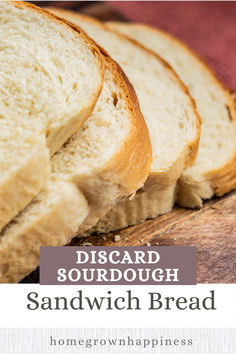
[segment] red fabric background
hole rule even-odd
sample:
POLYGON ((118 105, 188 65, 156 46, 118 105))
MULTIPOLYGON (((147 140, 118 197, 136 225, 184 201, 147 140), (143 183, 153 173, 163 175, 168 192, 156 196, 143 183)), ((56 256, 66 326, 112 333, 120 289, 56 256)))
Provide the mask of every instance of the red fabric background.
POLYGON ((141 2, 136 1, 128 2, 123 2, 115 1, 108 4, 114 7, 122 13, 129 20, 142 22, 154 25, 175 35, 196 50, 210 65, 225 85, 236 91, 236 2, 184 2, 180 1, 176 2, 151 2, 147 1, 141 2))

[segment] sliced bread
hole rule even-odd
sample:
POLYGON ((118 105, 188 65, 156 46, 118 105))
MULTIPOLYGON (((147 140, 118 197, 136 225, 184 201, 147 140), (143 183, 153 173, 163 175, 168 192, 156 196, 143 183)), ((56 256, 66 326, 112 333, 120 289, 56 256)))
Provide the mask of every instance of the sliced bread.
POLYGON ((0 229, 8 222, 38 194, 45 184, 49 176, 49 156, 59 149, 68 138, 77 131, 93 110, 100 92, 103 80, 103 61, 98 49, 82 30, 71 27, 51 14, 30 4, 19 2, 1 2, 0 7, 0 152, 0 229))
POLYGON ((95 228, 88 232, 105 232, 141 222, 148 217, 155 217, 159 214, 167 212, 172 208, 174 203, 176 182, 184 169, 192 163, 197 153, 200 130, 200 121, 193 102, 187 90, 170 66, 156 54, 122 35, 109 29, 101 23, 91 18, 67 11, 52 9, 54 13, 67 19, 80 26, 120 64, 135 88, 145 120, 149 129, 153 151, 153 159, 149 177, 143 188, 133 196, 118 203, 95 228))
POLYGON ((103 53, 105 64, 104 84, 100 97, 92 114, 83 126, 51 159, 51 176, 45 188, 27 207, 4 228, 0 234, 0 282, 16 282, 36 268, 39 262, 39 246, 62 246, 69 242, 78 231, 86 229, 92 226, 123 196, 127 196, 133 193, 142 186, 148 176, 152 158, 150 141, 147 128, 143 119, 134 90, 117 64, 109 58, 107 54, 103 53))
POLYGON ((204 199, 211 198, 214 194, 220 196, 236 188, 236 107, 234 99, 230 93, 219 81, 203 60, 184 44, 170 35, 155 28, 145 25, 138 24, 110 23, 109 27, 129 36, 156 52, 161 54, 173 67, 187 86, 193 98, 195 99, 197 108, 202 120, 202 129, 198 155, 193 165, 184 170, 178 184, 177 202, 182 206, 193 207, 201 207, 204 199))

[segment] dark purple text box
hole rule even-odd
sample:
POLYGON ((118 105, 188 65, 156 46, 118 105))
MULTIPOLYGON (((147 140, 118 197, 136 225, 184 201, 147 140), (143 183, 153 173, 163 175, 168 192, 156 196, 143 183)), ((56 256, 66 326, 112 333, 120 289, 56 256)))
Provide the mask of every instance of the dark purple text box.
POLYGON ((40 252, 40 284, 47 285, 150 285, 191 285, 196 284, 196 247, 176 247, 168 246, 136 247, 110 247, 41 247, 40 252))

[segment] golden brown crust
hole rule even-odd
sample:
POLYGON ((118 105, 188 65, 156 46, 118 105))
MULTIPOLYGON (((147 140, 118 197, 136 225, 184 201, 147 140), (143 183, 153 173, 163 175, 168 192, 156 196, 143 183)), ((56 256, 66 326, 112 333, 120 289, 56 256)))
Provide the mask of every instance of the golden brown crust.
MULTIPOLYGON (((228 90, 225 90, 225 94, 228 100, 228 106, 230 118, 232 122, 232 127, 235 131, 235 147, 231 157, 229 157, 228 161, 220 168, 211 171, 205 174, 205 178, 208 178, 210 180, 212 188, 213 188, 217 196, 221 196, 235 188, 236 188, 236 107, 235 102, 233 97, 228 90)), ((218 82, 219 85, 224 89, 224 87, 218 82)))
POLYGON ((136 94, 133 87, 120 67, 115 61, 108 57, 107 56, 106 60, 116 82, 120 88, 120 92, 127 105, 127 109, 129 113, 129 118, 131 125, 128 137, 123 143, 120 150, 107 164, 106 168, 103 172, 105 176, 112 174, 112 180, 124 188, 129 195, 141 187, 148 177, 152 160, 152 148, 148 130, 141 112, 136 94))
MULTIPOLYGON (((235 130, 235 137, 236 135, 236 104, 232 94, 229 89, 224 86, 218 79, 216 75, 203 59, 196 53, 184 43, 174 37, 170 34, 149 25, 137 23, 130 23, 129 26, 133 26, 131 25, 142 27, 151 31, 156 32, 160 35, 164 36, 173 41, 185 51, 187 51, 191 56, 195 57, 202 66, 211 77, 217 87, 218 86, 222 91, 222 94, 224 94, 228 102, 228 108, 232 123, 232 126, 235 130)), ((207 173, 203 176, 208 179, 216 195, 221 196, 235 188, 236 188, 236 138, 235 141, 235 148, 228 160, 224 165, 217 169, 211 171, 207 173)))
POLYGON ((196 104, 192 97, 191 97, 187 88, 180 79, 179 77, 170 65, 162 58, 157 54, 149 49, 148 49, 138 42, 128 37, 122 35, 114 30, 110 30, 120 36, 125 38, 137 46, 138 46, 153 56, 164 65, 166 69, 168 69, 173 78, 177 83, 181 89, 188 97, 190 104, 195 114, 196 120, 196 134, 194 140, 187 145, 177 161, 175 161, 172 165, 167 171, 161 172, 156 172, 152 171, 153 178, 158 177, 158 181, 160 184, 162 180, 164 185, 169 185, 175 181, 180 175, 182 170, 186 167, 191 165, 194 161, 197 155, 199 145, 201 130, 201 120, 199 115, 196 109, 196 104), (159 179, 161 176, 161 180, 159 179))
MULTIPOLYGON (((216 195, 221 196, 235 188, 236 188, 236 138, 235 141, 235 148, 232 155, 224 165, 217 169, 211 171, 205 174, 204 177, 209 179, 212 187, 216 195)), ((201 64, 204 69, 209 73, 213 80, 216 85, 223 91, 222 93, 226 96, 233 126, 235 130, 235 137, 236 135, 236 105, 234 100, 231 94, 229 89, 224 86, 218 79, 216 75, 203 59, 196 53, 185 44, 175 38, 169 34, 165 33, 164 31, 160 31, 154 28, 150 27, 150 29, 168 37, 174 41, 179 45, 186 51, 196 58, 201 64)))
MULTIPOLYGON (((166 63, 160 58, 160 59, 173 73, 178 82, 187 95, 190 97, 191 104, 195 113, 196 117, 197 132, 194 140, 185 147, 185 149, 178 160, 173 163, 170 169, 166 172, 154 173, 152 172, 154 178, 158 177, 159 184, 161 184, 161 180, 163 180, 163 186, 169 185, 176 181, 176 179, 180 174, 183 169, 193 163, 196 157, 198 151, 198 147, 200 138, 200 130, 201 124, 200 119, 195 107, 195 103, 189 95, 188 91, 179 79, 178 77, 168 64, 166 63), (170 175, 169 176, 166 181, 165 179, 166 174, 170 175)), ((139 105, 136 94, 132 86, 128 80, 126 76, 118 64, 116 64, 119 70, 125 79, 125 80, 128 85, 129 93, 133 99, 133 103, 138 109, 139 105)), ((134 138, 134 142, 131 146, 135 144, 136 141, 140 142, 143 147, 142 154, 144 153, 143 136, 144 133, 143 128, 140 131, 138 138, 134 138)), ((136 112, 140 112, 139 108, 136 112)), ((132 110, 132 105, 130 106, 131 110, 132 110)), ((144 119, 142 119, 142 120, 144 124, 144 119)), ((134 41, 135 45, 137 43, 134 41)))

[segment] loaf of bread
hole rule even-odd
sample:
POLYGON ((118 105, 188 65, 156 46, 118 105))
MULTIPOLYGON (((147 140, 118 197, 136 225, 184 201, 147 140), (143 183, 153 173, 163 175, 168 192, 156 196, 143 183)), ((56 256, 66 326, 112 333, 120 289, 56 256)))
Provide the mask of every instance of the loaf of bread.
POLYGON ((208 67, 190 50, 177 40, 162 32, 145 25, 116 23, 103 24, 94 19, 71 12, 50 8, 55 16, 32 5, 20 2, 0 3, 0 53, 1 131, 0 152, 1 166, 0 195, 0 276, 0 282, 17 282, 38 266, 40 246, 64 246, 76 235, 83 236, 94 232, 101 233, 126 227, 167 212, 172 208, 175 202, 187 207, 201 207, 202 201, 214 195, 222 195, 236 186, 236 111, 233 97, 218 81, 208 67), (201 118, 203 123, 201 139, 201 118))
POLYGON ((231 94, 218 80, 214 74, 198 55, 178 40, 170 35, 161 31, 146 25, 137 24, 109 23, 110 27, 119 31, 138 41, 147 47, 160 54, 171 64, 188 88, 192 96, 196 102, 198 112, 202 120, 202 129, 199 150, 197 157, 193 165, 184 170, 178 183, 177 201, 180 205, 188 207, 201 207, 203 199, 208 199, 214 195, 221 196, 230 191, 236 187, 236 107, 234 99, 231 94))
POLYGON ((93 113, 82 127, 51 159, 51 175, 44 190, 0 232, 0 282, 17 282, 37 267, 39 262, 39 252, 40 246, 62 246, 68 243, 77 232, 93 226, 120 198, 130 195, 142 186, 148 176, 152 159, 149 135, 134 91, 124 74, 117 64, 104 52, 105 71, 102 91, 93 113))
POLYGON ((47 12, 27 3, 0 1, 0 137, 0 229, 31 201, 45 185, 49 176, 50 168, 49 160, 51 155, 57 151, 70 136, 76 132, 91 113, 95 105, 101 89, 103 80, 103 60, 97 47, 86 35, 82 30, 71 27, 47 12))
POLYGON ((54 13, 67 19, 80 26, 120 64, 135 88, 145 120, 149 129, 153 151, 153 159, 149 177, 143 188, 136 193, 136 195, 121 201, 114 207, 98 225, 88 232, 105 232, 141 222, 149 217, 155 217, 172 209, 175 199, 176 183, 184 169, 192 163, 197 153, 200 130, 200 121, 193 102, 186 89, 175 73, 167 63, 154 53, 140 45, 113 31, 94 19, 76 14, 71 12, 53 9, 54 13))

